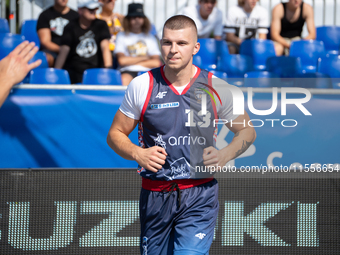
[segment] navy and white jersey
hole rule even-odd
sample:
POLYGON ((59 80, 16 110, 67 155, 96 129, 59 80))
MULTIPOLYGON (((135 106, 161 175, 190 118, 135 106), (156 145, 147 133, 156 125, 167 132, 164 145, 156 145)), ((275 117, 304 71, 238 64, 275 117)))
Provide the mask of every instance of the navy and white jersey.
POLYGON ((218 78, 212 78, 212 74, 207 71, 198 69, 195 76, 182 92, 178 92, 178 88, 173 86, 166 78, 163 71, 163 66, 152 70, 134 79, 128 87, 122 104, 119 110, 127 116, 134 119, 139 120, 138 130, 140 146, 147 148, 155 146, 163 147, 166 151, 168 155, 162 169, 155 173, 139 166, 138 170, 139 174, 143 177, 154 180, 169 181, 178 179, 207 178, 195 174, 195 167, 203 165, 203 149, 211 146, 216 147, 217 124, 215 128, 213 124, 214 119, 223 118, 223 119, 234 120, 237 116, 232 114, 232 95, 228 89, 231 85, 223 82, 223 90, 215 89, 212 85, 212 80, 218 78), (147 80, 148 84, 144 84, 147 80))
POLYGON ((140 168, 140 175, 146 178, 158 180, 169 180, 194 178, 195 168, 198 165, 203 165, 203 149, 210 146, 215 146, 216 129, 213 125, 213 118, 217 119, 216 106, 212 102, 211 98, 206 96, 204 101, 206 109, 206 114, 201 116, 198 115, 202 107, 202 95, 208 92, 212 94, 211 78, 212 74, 204 70, 200 70, 181 94, 178 93, 164 75, 162 67, 149 71, 150 81, 148 95, 143 108, 139 125, 139 141, 143 147, 161 146, 165 149, 168 155, 162 169, 156 173, 140 168))

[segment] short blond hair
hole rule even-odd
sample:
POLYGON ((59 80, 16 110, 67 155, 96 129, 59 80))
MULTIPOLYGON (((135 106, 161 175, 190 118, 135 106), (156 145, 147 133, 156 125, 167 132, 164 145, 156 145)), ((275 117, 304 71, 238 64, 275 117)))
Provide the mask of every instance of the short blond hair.
POLYGON ((196 36, 196 41, 197 39, 197 28, 195 23, 190 17, 183 15, 177 15, 170 17, 165 23, 163 29, 163 33, 165 27, 171 30, 178 30, 183 29, 189 27, 193 28, 195 32, 196 36))

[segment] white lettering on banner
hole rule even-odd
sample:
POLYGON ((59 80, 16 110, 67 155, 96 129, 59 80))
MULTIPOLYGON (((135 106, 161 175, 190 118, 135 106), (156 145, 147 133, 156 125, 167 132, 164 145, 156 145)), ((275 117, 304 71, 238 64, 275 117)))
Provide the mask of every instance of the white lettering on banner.
MULTIPOLYGON (((267 227, 265 226, 265 222, 276 215, 281 211, 286 209, 291 206, 294 202, 288 203, 263 203, 250 213, 244 217, 244 202, 225 201, 224 221, 222 219, 222 246, 244 246, 244 233, 246 233, 255 240, 262 246, 292 246, 283 240, 267 227)), ((298 202, 297 211, 298 220, 297 223, 297 240, 298 246, 315 247, 319 246, 316 228, 316 207, 318 203, 314 204, 303 204, 298 202)))
POLYGON ((139 205, 138 201, 86 201, 81 203, 80 210, 81 214, 109 214, 109 219, 103 219, 100 224, 94 227, 88 232, 83 235, 79 240, 79 247, 91 247, 114 246, 124 246, 128 245, 137 246, 139 245, 139 237, 117 237, 117 233, 124 228, 137 220, 139 216, 139 205))
POLYGON ((253 97, 252 88, 251 88, 249 89, 248 90, 248 107, 251 112, 257 115, 269 115, 273 113, 276 110, 277 106, 277 100, 278 102, 277 95, 277 88, 272 88, 273 90, 273 100, 271 108, 267 110, 258 110, 254 108, 253 103, 253 97))
POLYGON ((273 166, 274 166, 273 161, 274 158, 282 158, 282 154, 283 156, 282 152, 273 152, 268 156, 267 161, 267 163, 266 161, 268 167, 273 166))
MULTIPOLYGON (((297 246, 302 247, 319 247, 319 242, 317 228, 317 205, 320 203, 281 202, 274 203, 270 202, 264 203, 260 205, 247 215, 244 214, 244 201, 224 201, 225 208, 222 221, 221 235, 222 239, 221 244, 224 246, 244 246, 244 233, 248 234, 262 246, 291 246, 265 225, 267 221, 275 216, 280 212, 295 204, 297 216, 296 228, 292 226, 292 230, 297 231, 297 246)), ((74 240, 74 227, 76 224, 77 202, 73 201, 59 201, 55 202, 56 210, 56 215, 53 228, 53 233, 50 238, 34 239, 29 236, 30 206, 30 202, 9 202, 9 212, 8 241, 11 246, 17 249, 26 250, 55 250, 70 245, 74 240)), ((122 230, 136 221, 139 216, 139 200, 133 200, 131 201, 86 201, 80 202, 80 214, 86 215, 95 214, 104 214, 108 215, 109 219, 104 219, 96 226, 82 236, 79 240, 79 247, 86 247, 121 246, 139 246, 140 237, 136 236, 118 237, 117 234, 122 230)), ((214 240, 218 225, 216 224, 214 232, 214 240)), ((286 228, 285 224, 282 228, 286 228)))
POLYGON ((9 217, 8 238, 8 242, 15 248, 25 250, 54 250, 59 248, 68 246, 73 240, 73 231, 76 220, 76 201, 55 201, 56 211, 56 216, 53 228, 53 233, 50 238, 34 239, 29 236, 30 203, 31 202, 9 202, 9 217))

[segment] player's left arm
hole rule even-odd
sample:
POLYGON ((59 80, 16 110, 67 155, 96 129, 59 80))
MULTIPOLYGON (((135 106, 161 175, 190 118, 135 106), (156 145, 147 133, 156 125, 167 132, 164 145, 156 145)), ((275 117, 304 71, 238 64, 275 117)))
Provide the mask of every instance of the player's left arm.
POLYGON ((314 20, 314 12, 312 6, 309 5, 304 3, 303 15, 304 15, 306 22, 308 33, 308 35, 304 38, 302 39, 309 40, 311 39, 314 40, 316 39, 316 32, 314 20))
POLYGON ((223 167, 226 163, 244 153, 255 140, 256 138, 256 133, 253 127, 248 114, 245 111, 244 115, 239 116, 231 122, 227 123, 226 126, 235 134, 232 142, 222 149, 218 151, 216 148, 212 147, 205 148, 203 152, 203 162, 205 166, 213 166, 217 167, 218 166, 223 167))

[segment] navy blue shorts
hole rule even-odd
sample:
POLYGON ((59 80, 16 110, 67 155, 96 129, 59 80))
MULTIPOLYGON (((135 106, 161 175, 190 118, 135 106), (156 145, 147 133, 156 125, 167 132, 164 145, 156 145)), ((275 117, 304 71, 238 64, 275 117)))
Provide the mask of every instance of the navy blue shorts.
POLYGON ((181 190, 181 198, 180 205, 178 199, 179 191, 165 192, 150 191, 142 188, 140 196, 140 213, 141 231, 140 250, 142 255, 208 255, 214 236, 214 230, 217 218, 219 206, 218 197, 218 184, 215 178, 213 180, 198 186, 181 190))

